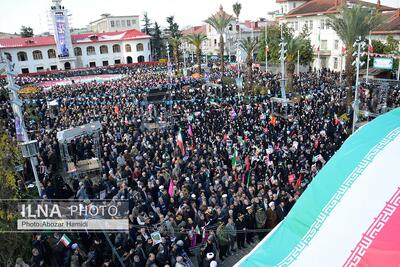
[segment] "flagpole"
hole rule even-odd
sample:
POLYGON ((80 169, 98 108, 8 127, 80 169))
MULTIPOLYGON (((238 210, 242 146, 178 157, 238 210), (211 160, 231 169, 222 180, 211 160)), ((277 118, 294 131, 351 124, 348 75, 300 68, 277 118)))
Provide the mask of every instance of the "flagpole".
POLYGON ((370 55, 370 48, 372 45, 371 41, 371 37, 369 34, 368 41, 367 57, 366 75, 366 84, 368 84, 369 73, 369 69, 370 55))

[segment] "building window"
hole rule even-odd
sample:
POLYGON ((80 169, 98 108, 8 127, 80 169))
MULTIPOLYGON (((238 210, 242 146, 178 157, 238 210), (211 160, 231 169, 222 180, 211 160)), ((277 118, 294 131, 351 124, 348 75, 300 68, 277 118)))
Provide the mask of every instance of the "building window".
POLYGON ((312 30, 313 28, 313 20, 310 20, 309 23, 309 29, 312 30))
POLYGON ((44 67, 38 67, 36 68, 37 72, 39 72, 44 71, 44 67))
POLYGON ((329 25, 329 21, 327 18, 325 21, 325 29, 328 29, 326 30, 330 29, 329 25))
POLYGON ((144 49, 144 47, 142 43, 140 43, 136 45, 136 51, 143 51, 144 49))
POLYGON ((96 67, 96 62, 89 62, 89 67, 96 67))
POLYGON ((298 21, 295 21, 294 26, 294 30, 297 31, 298 29, 298 25, 299 27, 298 21))
POLYGON ((334 43, 334 48, 336 51, 339 47, 339 40, 335 40, 334 43))
POLYGON ((80 47, 76 47, 75 46, 74 51, 75 56, 82 56, 82 49, 80 47))
POLYGON ((131 21, 129 20, 126 21, 128 27, 132 26, 131 25, 131 21))
POLYGON ((24 75, 25 74, 29 73, 29 68, 22 68, 21 71, 24 75))
POLYGON ((56 51, 54 49, 50 49, 47 51, 48 57, 49 59, 54 58, 56 58, 56 51))
POLYGON ((12 61, 12 57, 10 53, 6 52, 4 52, 4 54, 7 60, 8 59, 10 61, 12 61))
POLYGON ((231 25, 230 23, 228 27, 229 31, 232 31, 233 29, 232 23, 231 25))
POLYGON ((115 23, 112 19, 110 22, 111 27, 115 27, 115 23))
POLYGON ((334 57, 334 69, 337 69, 338 67, 338 58, 336 57, 334 57))
POLYGON ((327 50, 327 40, 321 40, 321 50, 327 50))
POLYGON ((38 50, 36 50, 32 52, 33 58, 35 60, 39 60, 43 59, 42 52, 38 50))
POLYGON ((114 53, 120 53, 121 51, 120 45, 116 44, 112 46, 113 52, 114 53))
POLYGON ((251 37, 248 36, 247 39, 249 41, 251 41, 251 37))
POLYGON ((116 20, 116 27, 120 27, 120 20, 116 20))
POLYGON ((132 25, 133 27, 136 23, 136 21, 134 20, 132 20, 132 25))
POLYGON ((121 20, 121 26, 124 27, 125 27, 125 20, 121 20))
POLYGON ((104 66, 108 66, 108 61, 103 61, 102 64, 104 66))
POLYGON ((131 52, 131 45, 130 44, 126 44, 125 47, 125 52, 131 52))
POLYGON ((293 3, 293 8, 296 8, 296 3, 293 3))
POLYGON ((320 21, 320 29, 323 30, 325 29, 325 21, 326 20, 322 19, 320 21))
POLYGON ((121 60, 120 59, 116 59, 115 61, 114 59, 114 64, 121 64, 121 60))
POLYGON ((107 45, 104 45, 100 46, 100 54, 108 54, 108 49, 107 45))
POLYGON ((86 50, 87 50, 87 54, 88 56, 93 55, 95 55, 96 54, 95 49, 95 47, 93 46, 88 46, 86 50))
POLYGON ((215 39, 214 39, 214 46, 218 45, 217 44, 217 40, 215 39))
POLYGON ((51 65, 50 68, 52 70, 57 70, 57 65, 51 65))

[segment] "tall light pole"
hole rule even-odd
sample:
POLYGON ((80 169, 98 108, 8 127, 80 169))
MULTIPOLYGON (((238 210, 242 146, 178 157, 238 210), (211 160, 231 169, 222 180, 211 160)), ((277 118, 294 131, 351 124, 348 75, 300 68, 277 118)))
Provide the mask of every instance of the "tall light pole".
POLYGON ((183 74, 185 76, 187 76, 186 59, 186 50, 184 47, 183 52, 183 59, 184 63, 183 61, 184 65, 183 74))
POLYGON ((266 71, 267 74, 268 70, 268 50, 269 52, 268 41, 267 43, 268 39, 267 40, 268 32, 268 22, 266 22, 265 31, 265 59, 266 71))
POLYGON ((36 167, 37 158, 36 157, 38 153, 37 140, 30 141, 25 126, 23 117, 22 106, 23 104, 18 95, 19 85, 15 84, 13 68, 10 61, 6 56, 4 57, 0 53, 0 62, 6 62, 7 79, 9 92, 10 102, 13 110, 16 128, 16 132, 17 140, 23 143, 18 144, 20 145, 22 152, 23 158, 29 158, 34 176, 35 181, 39 196, 40 198, 42 195, 41 186, 38 175, 36 167))
POLYGON ((369 33, 368 41, 367 58, 366 75, 366 84, 368 84, 369 74, 369 70, 370 54, 370 48, 372 47, 372 43, 370 34, 369 33))
POLYGON ((359 73, 360 67, 365 63, 360 61, 361 53, 361 48, 362 50, 365 46, 365 42, 359 37, 353 45, 353 47, 357 48, 357 52, 353 52, 353 56, 356 56, 356 59, 352 64, 356 66, 356 77, 355 94, 353 106, 353 120, 352 131, 354 134, 356 125, 358 119, 359 99, 359 73))
POLYGON ((286 42, 284 41, 282 25, 281 26, 281 36, 280 49, 280 53, 281 71, 281 79, 280 83, 281 91, 281 95, 284 100, 286 100, 285 83, 285 61, 286 57, 285 56, 286 52, 285 48, 286 46, 286 42))
POLYGON ((343 47, 342 46, 340 57, 340 85, 342 89, 342 78, 343 74, 342 76, 343 70, 343 53, 344 55, 343 51, 343 47))
POLYGON ((168 41, 167 44, 167 68, 168 76, 171 83, 172 75, 172 65, 170 59, 170 49, 168 41))
POLYGON ((321 30, 319 26, 318 28, 318 47, 317 56, 318 62, 317 60, 318 64, 317 73, 318 79, 320 76, 321 64, 320 57, 321 43, 320 36, 320 32, 321 30))
MULTIPOLYGON (((400 59, 399 61, 397 75, 397 81, 399 81, 400 79, 400 59)), ((400 49, 400 43, 399 45, 399 51, 400 49)), ((395 57, 394 61, 396 59, 395 57)))
POLYGON ((298 49, 297 54, 297 75, 299 78, 300 72, 300 54, 298 49))

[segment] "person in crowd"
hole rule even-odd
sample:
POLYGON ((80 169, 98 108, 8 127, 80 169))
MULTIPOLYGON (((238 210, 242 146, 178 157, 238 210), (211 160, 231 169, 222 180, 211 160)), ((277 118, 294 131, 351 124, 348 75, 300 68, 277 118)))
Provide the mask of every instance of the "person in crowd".
MULTIPOLYGON (((181 76, 170 78, 165 66, 146 65, 125 67, 107 67, 38 76, 18 77, 16 82, 21 85, 31 83, 51 83, 49 88, 33 95, 23 97, 24 105, 32 107, 34 122, 25 121, 31 139, 38 140, 40 178, 44 193, 41 197, 49 199, 72 198, 82 200, 103 198, 129 202, 129 232, 109 236, 117 252, 128 266, 190 266, 196 255, 200 266, 213 266, 227 257, 228 251, 235 252, 235 243, 239 250, 260 240, 281 221, 285 218, 299 197, 318 172, 348 137, 350 121, 345 118, 346 104, 343 100, 346 92, 337 86, 337 73, 323 71, 319 77, 313 72, 304 73, 294 78, 294 90, 300 94, 288 117, 276 115, 285 108, 277 104, 272 108, 271 96, 279 94, 279 75, 258 71, 254 72, 255 83, 267 89, 265 94, 237 98, 238 89, 235 84, 222 84, 222 88, 217 89, 207 83, 207 79, 220 84, 220 73, 212 70, 206 79, 181 76), (86 175, 78 179, 66 180, 57 135, 60 130, 83 125, 98 120, 102 125, 98 145, 90 135, 73 140, 68 147, 72 163, 76 165, 83 160, 98 157, 101 167, 99 176, 86 175), (100 82, 94 81, 59 84, 55 81, 77 76, 121 73, 122 78, 100 82), (55 117, 47 105, 48 100, 56 100, 58 104, 55 117), (162 242, 154 241, 152 235, 159 232, 162 242)), ((74 246, 64 247, 57 244, 63 234, 33 240, 31 265, 41 266, 48 261, 66 262, 71 266, 102 266, 115 264, 112 250, 104 234, 90 233, 69 233, 74 246), (59 259, 50 259, 56 254, 59 259)), ((16 139, 11 106, 4 100, 0 101, 1 128, 12 138, 16 139)), ((33 179, 28 168, 19 188, 24 189, 23 183, 33 179)), ((392 107, 400 104, 398 89, 390 103, 392 107)), ((237 71, 226 69, 225 77, 237 77, 237 71)), ((0 81, 0 86, 4 89, 5 81, 0 81)))

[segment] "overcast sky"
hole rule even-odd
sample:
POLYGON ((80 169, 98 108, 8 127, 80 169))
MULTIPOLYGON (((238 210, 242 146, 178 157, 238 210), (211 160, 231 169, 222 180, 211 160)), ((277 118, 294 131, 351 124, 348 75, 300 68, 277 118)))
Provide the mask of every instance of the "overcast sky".
MULTIPOLYGON (((265 17, 267 13, 277 9, 277 5, 274 0, 169 0, 63 0, 63 4, 72 14, 71 22, 74 28, 78 28, 85 27, 89 22, 98 19, 102 13, 110 13, 113 15, 142 15, 146 10, 151 20, 155 20, 162 25, 166 25, 165 18, 170 15, 174 15, 181 28, 190 25, 198 25, 212 13, 216 12, 221 3, 229 14, 233 14, 232 5, 234 2, 239 1, 242 5, 242 10, 241 15, 242 19, 256 19, 260 17, 265 17)), ((0 32, 8 32, 10 33, 19 32, 22 25, 31 26, 34 30, 35 34, 48 31, 48 23, 47 14, 52 4, 51 0, 1 0, 0 6, 2 13, 0 16, 0 32)), ((390 5, 396 7, 400 7, 400 0, 381 0, 382 5, 390 5)))

